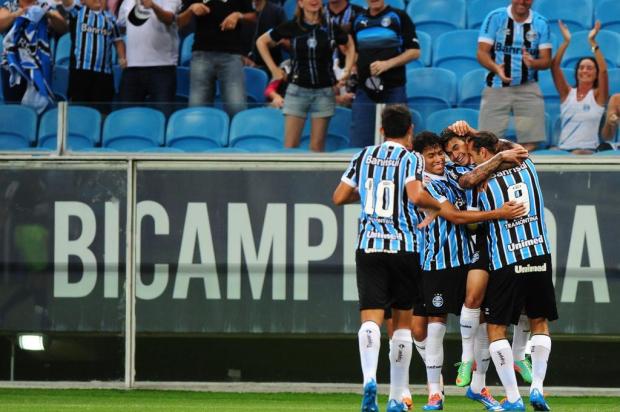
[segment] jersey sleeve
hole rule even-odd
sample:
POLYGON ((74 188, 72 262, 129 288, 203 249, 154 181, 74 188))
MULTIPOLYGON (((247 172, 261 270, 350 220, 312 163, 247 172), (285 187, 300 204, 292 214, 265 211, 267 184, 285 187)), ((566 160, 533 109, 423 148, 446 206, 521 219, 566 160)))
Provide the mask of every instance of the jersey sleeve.
POLYGON ((296 24, 292 21, 286 21, 268 32, 272 40, 276 43, 283 39, 289 39, 293 37, 293 24, 296 24))
POLYGON ((409 153, 407 161, 409 162, 407 168, 407 177, 404 182, 407 183, 416 180, 423 182, 424 161, 423 157, 417 153, 409 153))
POLYGON ((488 14, 483 23, 480 29, 478 40, 478 42, 486 43, 492 45, 495 43, 495 39, 496 33, 498 29, 498 21, 499 13, 494 11, 488 14))
POLYGON ((400 13, 402 24, 402 29, 403 49, 420 49, 420 45, 417 36, 415 26, 413 22, 409 16, 405 13, 400 13))
POLYGON ((552 44, 550 35, 550 31, 548 21, 542 18, 540 20, 540 38, 538 46, 539 50, 548 49, 552 49, 552 44))
POLYGON ((354 188, 358 186, 359 180, 359 175, 361 163, 361 159, 362 159, 366 149, 364 149, 354 156, 345 172, 342 174, 341 181, 354 188))
POLYGON ((434 198, 440 203, 442 203, 448 200, 443 189, 438 185, 437 185, 433 182, 429 183, 425 188, 430 195, 434 198))
POLYGON ((253 12, 254 10, 254 8, 252 4, 252 0, 242 0, 238 3, 240 4, 238 12, 245 13, 253 12))
POLYGON ((347 44, 348 40, 348 36, 346 32, 338 25, 334 25, 334 39, 337 45, 343 45, 347 44))

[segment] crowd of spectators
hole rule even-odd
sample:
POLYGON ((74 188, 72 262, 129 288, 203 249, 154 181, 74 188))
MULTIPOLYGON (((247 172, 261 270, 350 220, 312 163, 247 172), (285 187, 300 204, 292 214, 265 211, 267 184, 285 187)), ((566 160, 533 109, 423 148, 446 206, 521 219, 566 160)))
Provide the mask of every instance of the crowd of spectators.
MULTIPOLYGON (((297 147, 307 117, 311 119, 311 150, 322 151, 329 122, 337 104, 352 108, 350 147, 360 147, 373 144, 375 135, 375 103, 407 103, 406 82, 406 65, 419 57, 421 48, 414 23, 405 11, 387 5, 385 0, 368 0, 367 10, 352 4, 347 0, 298 0, 293 19, 287 20, 282 4, 277 0, 229 0, 225 1, 179 0, 106 0, 7 0, 0 8, 0 33, 5 37, 1 74, 5 102, 31 104, 41 112, 55 100, 50 88, 52 63, 50 40, 68 31, 71 39, 70 72, 67 97, 70 101, 95 105, 103 114, 109 112, 114 98, 113 55, 122 70, 118 100, 123 103, 148 104, 170 115, 176 97, 180 36, 192 32, 194 39, 189 74, 189 106, 213 105, 218 86, 224 109, 231 117, 247 108, 243 68, 249 66, 264 70, 272 79, 265 92, 269 105, 282 109, 285 116, 285 147, 297 147), (19 65, 25 54, 20 49, 38 49, 43 58, 32 59, 40 66, 37 80, 19 65), (38 33, 37 43, 16 41, 20 28, 38 33)), ((481 26, 476 57, 488 73, 480 105, 479 129, 505 136, 512 115, 518 142, 530 151, 539 148, 546 135, 545 106, 538 82, 539 71, 550 69, 560 100, 560 136, 557 149, 579 154, 612 148, 608 141, 617 137, 620 96, 609 97, 609 84, 604 52, 595 41, 601 25, 597 22, 588 38, 594 57, 585 56, 576 63, 574 88, 561 69, 562 58, 571 40, 571 32, 562 22, 558 23, 563 42, 553 56, 550 22, 532 9, 533 0, 506 0, 506 7, 491 11, 481 26)))

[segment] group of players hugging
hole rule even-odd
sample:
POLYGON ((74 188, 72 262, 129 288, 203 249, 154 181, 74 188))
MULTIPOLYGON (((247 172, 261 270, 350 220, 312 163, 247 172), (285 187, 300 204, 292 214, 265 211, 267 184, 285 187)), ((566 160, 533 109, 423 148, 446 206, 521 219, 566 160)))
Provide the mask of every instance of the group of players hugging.
POLYGON ((552 276, 551 256, 544 215, 544 202, 536 170, 525 149, 517 144, 499 139, 491 133, 473 129, 463 121, 450 125, 439 135, 426 131, 414 135, 410 112, 405 105, 388 105, 381 114, 382 144, 366 147, 354 156, 332 196, 335 205, 360 202, 361 210, 356 255, 356 267, 361 323, 358 336, 363 382, 362 412, 378 412, 376 374, 379 356, 382 324, 387 313, 391 312, 390 343, 390 391, 386 412, 408 411, 413 407, 409 390, 409 369, 414 345, 425 363, 429 396, 422 410, 442 410, 444 406, 442 374, 443 342, 448 314, 459 316, 463 350, 456 381, 457 386, 467 387, 466 397, 483 404, 488 411, 526 410, 517 385, 516 372, 530 385, 529 400, 535 411, 551 410, 544 397, 543 386, 551 345, 548 322, 558 318, 552 276), (492 359, 507 396, 500 403, 492 397, 485 383, 485 374, 492 359), (515 324, 512 347, 506 336, 509 324, 515 324), (525 357, 525 347, 531 332, 531 361, 525 357))

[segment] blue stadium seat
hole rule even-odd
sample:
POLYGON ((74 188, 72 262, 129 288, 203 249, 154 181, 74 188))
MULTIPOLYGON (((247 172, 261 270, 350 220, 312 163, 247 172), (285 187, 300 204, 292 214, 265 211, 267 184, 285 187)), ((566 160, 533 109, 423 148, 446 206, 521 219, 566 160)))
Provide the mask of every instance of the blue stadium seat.
POLYGON ((109 147, 121 151, 138 151, 147 147, 160 146, 164 144, 165 124, 165 116, 159 111, 154 109, 141 107, 135 107, 133 108, 127 108, 115 111, 109 114, 105 120, 103 128, 102 143, 103 147, 109 147))
POLYGON ((620 68, 617 68, 613 69, 609 69, 608 72, 608 77, 610 90, 609 91, 610 96, 617 93, 620 93, 620 68))
POLYGON ((455 108, 451 109, 446 109, 437 111, 429 115, 426 121, 426 129, 436 133, 440 133, 444 129, 453 123, 459 120, 465 120, 468 124, 474 128, 478 128, 478 123, 479 111, 465 108, 455 108))
POLYGON ((249 153, 249 150, 241 149, 243 148, 223 147, 217 147, 219 148, 214 148, 208 149, 204 152, 211 153, 221 153, 226 154, 245 153, 249 153))
POLYGON ((477 69, 481 67, 476 56, 478 44, 478 31, 474 30, 458 30, 445 33, 434 40, 433 47, 433 67, 439 67, 453 71, 459 79, 465 74, 472 70, 477 69))
POLYGON ((492 11, 499 8, 506 8, 509 3, 505 0, 474 0, 468 1, 467 8, 467 28, 472 29, 479 29, 487 15, 492 11))
POLYGON ((410 111, 412 116, 412 120, 414 127, 414 134, 415 134, 421 131, 425 130, 425 122, 421 114, 416 110, 410 108, 410 111))
MULTIPOLYGON (((294 18, 294 14, 297 6, 297 0, 286 0, 282 6, 284 10, 286 17, 290 20, 294 18)), ((362 7, 366 7, 365 0, 362 0, 364 4, 362 7)), ((353 3, 356 4, 358 3, 353 3)))
POLYGON ((416 28, 429 34, 433 40, 441 34, 445 32, 460 29, 464 29, 466 25, 466 5, 465 0, 411 0, 406 9, 407 13, 412 19, 416 26, 416 28))
POLYGON ((483 91, 486 86, 486 78, 488 71, 485 69, 480 68, 469 72, 462 76, 459 81, 458 104, 459 107, 471 108, 477 110, 479 109, 483 91))
MULTIPOLYGON (((593 57, 588 40, 588 30, 584 30, 576 33, 572 33, 571 41, 567 49, 562 62, 562 67, 575 68, 576 63, 580 58, 589 56, 593 57)), ((601 30, 596 37, 597 42, 606 59, 609 68, 614 68, 620 65, 620 34, 615 33, 607 30, 601 30)))
POLYGON ((69 64, 71 52, 71 41, 70 34, 66 33, 59 38, 56 46, 55 53, 54 61, 56 65, 64 65, 68 66, 69 64))
POLYGON ((620 2, 617 0, 601 0, 595 7, 595 20, 601 21, 602 29, 620 33, 620 2))
MULTIPOLYGON (((68 123, 67 140, 67 148, 74 150, 80 150, 96 146, 100 143, 101 137, 101 114, 95 109, 89 107, 69 105, 68 108, 67 119, 68 123)), ((38 147, 50 149, 55 149, 57 145, 57 126, 58 110, 55 108, 45 112, 42 116, 40 121, 38 137, 38 147)))
POLYGON ((582 30, 591 30, 593 23, 593 7, 592 0, 538 0, 533 3, 533 8, 548 20, 551 32, 557 35, 559 40, 562 38, 558 25, 558 20, 562 20, 573 33, 582 30))
POLYGON ((177 66, 176 71, 177 82, 176 85, 176 96, 179 100, 187 101, 189 97, 190 82, 189 73, 190 69, 186 66, 177 66))
POLYGON ((263 107, 245 110, 236 114, 232 120, 230 128, 229 141, 229 146, 245 149, 256 152, 274 151, 283 148, 284 136, 284 116, 280 110, 272 108, 263 107))
POLYGON ((178 148, 172 147, 164 147, 154 146, 152 147, 148 147, 137 150, 140 152, 165 153, 184 153, 185 151, 178 148))
POLYGON ((68 100, 69 73, 68 60, 65 64, 58 64, 54 66, 52 76, 52 90, 57 98, 64 100, 68 100))
MULTIPOLYGON (((553 119, 559 115, 560 107, 560 100, 559 93, 554 83, 551 72, 550 70, 538 71, 538 81, 545 103, 545 111, 550 114, 553 119)), ((574 77, 575 73, 573 69, 563 68, 564 77, 571 86, 574 87, 575 83, 574 77)))
POLYGON ((247 101, 249 104, 264 103, 265 101, 264 92, 267 86, 269 79, 265 71, 255 68, 245 66, 243 69, 244 71, 245 82, 247 101))
POLYGON ((430 113, 439 110, 449 108, 456 102, 457 84, 455 73, 445 69, 429 67, 418 69, 408 70, 406 88, 408 105, 419 112, 423 118, 427 118, 430 113))
POLYGON ((189 66, 191 61, 192 53, 192 48, 194 41, 194 33, 191 33, 184 38, 181 45, 179 66, 189 66))
MULTIPOLYGON (((334 114, 329 123, 327 133, 325 140, 325 151, 328 152, 337 151, 341 149, 349 147, 350 140, 349 135, 350 135, 351 119, 352 115, 350 109, 343 107, 337 106, 334 114)), ((305 149, 309 148, 310 141, 311 119, 307 118, 301 138, 300 143, 300 147, 305 149)))
POLYGON ((37 115, 34 109, 27 106, 8 104, 6 105, 0 105, 0 150, 15 150, 26 149, 32 146, 36 139, 37 125, 37 115))
POLYGON ((229 119, 227 114, 223 111, 215 108, 205 107, 192 107, 177 111, 171 115, 168 121, 166 136, 166 146, 173 147, 188 152, 199 152, 228 145, 229 119))
POLYGON ((403 0, 385 0, 385 4, 390 6, 393 8, 398 9, 405 10, 406 6, 406 2, 403 0))

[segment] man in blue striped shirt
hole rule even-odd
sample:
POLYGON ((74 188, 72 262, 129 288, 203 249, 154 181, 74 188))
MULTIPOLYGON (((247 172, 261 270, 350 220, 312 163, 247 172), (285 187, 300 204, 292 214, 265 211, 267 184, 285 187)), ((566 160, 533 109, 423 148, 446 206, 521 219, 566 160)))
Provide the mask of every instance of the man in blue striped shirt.
POLYGON ((80 103, 88 102, 102 104, 99 108, 105 111, 109 110, 107 103, 111 102, 114 96, 114 82, 112 72, 112 47, 115 46, 121 67, 126 66, 125 55, 125 46, 113 15, 103 9, 103 0, 82 0, 80 4, 73 0, 63 0, 63 7, 68 12, 70 25, 71 46, 69 88, 68 92, 70 100, 80 103))
POLYGON ((356 256, 357 283, 362 323, 358 335, 361 364, 364 377, 364 397, 362 403, 362 412, 373 412, 378 410, 376 399, 376 374, 380 345, 380 326, 383 321, 385 308, 390 304, 392 308, 394 330, 390 355, 391 379, 387 412, 399 412, 403 410, 402 396, 408 386, 409 368, 412 350, 411 324, 413 303, 418 295, 419 261, 416 226, 418 222, 414 209, 414 204, 424 207, 439 208, 439 203, 424 192, 422 184, 423 161, 419 155, 410 152, 413 129, 410 112, 406 105, 387 105, 382 114, 382 132, 386 138, 383 144, 367 147, 354 156, 333 195, 333 202, 338 205, 361 201, 361 211, 356 256))
POLYGON ((551 64, 551 43, 548 23, 544 17, 531 10, 533 0, 512 0, 510 6, 491 11, 481 26, 477 56, 479 63, 490 71, 487 77, 487 87, 484 91, 481 103, 479 124, 481 130, 488 130, 502 137, 507 129, 510 113, 514 113, 518 142, 528 150, 534 150, 539 142, 545 139, 545 128, 544 105, 541 92, 537 82, 537 71, 548 69, 551 64))
MULTIPOLYGON (((543 385, 551 344, 548 322, 558 318, 552 275, 550 249, 545 222, 543 198, 536 171, 532 162, 528 159, 516 167, 493 173, 485 191, 479 194, 479 206, 483 211, 500 207, 507 201, 521 202, 527 211, 515 221, 499 220, 489 223, 487 238, 491 272, 483 306, 488 325, 491 356, 508 397, 502 405, 505 410, 525 410, 518 389, 513 364, 513 354, 506 336, 507 326, 511 323, 516 324, 523 308, 530 320, 533 376, 530 391, 530 402, 535 410, 550 410, 543 396, 543 385)), ((469 151, 474 162, 481 163, 495 155, 498 139, 492 133, 480 132, 468 139, 469 151)))
MULTIPOLYGON (((440 386, 440 378, 443 361, 443 338, 445 334, 448 313, 459 315, 464 301, 466 283, 471 256, 468 233, 464 224, 494 219, 515 217, 523 213, 523 208, 510 202, 495 210, 481 212, 470 210, 472 198, 447 176, 445 166, 445 154, 440 137, 430 132, 422 132, 414 139, 414 150, 423 155, 425 166, 425 190, 441 204, 438 218, 430 221, 423 231, 422 266, 422 290, 425 314, 428 318, 425 361, 429 388, 429 399, 423 410, 439 410, 443 408, 443 397, 440 386)), ((484 398, 488 404, 497 407, 498 403, 489 395, 484 398)), ((416 322, 422 321, 416 316, 416 322)), ((429 221, 430 217, 424 220, 429 221)))

